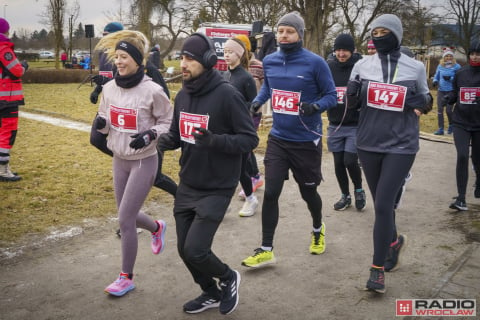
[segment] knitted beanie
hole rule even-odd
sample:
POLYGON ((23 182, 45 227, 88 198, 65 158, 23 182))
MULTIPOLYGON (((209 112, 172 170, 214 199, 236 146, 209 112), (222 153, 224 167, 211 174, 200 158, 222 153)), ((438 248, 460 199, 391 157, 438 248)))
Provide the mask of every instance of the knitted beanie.
POLYGON ((445 50, 443 54, 442 53, 442 58, 445 58, 446 55, 449 55, 454 56, 454 53, 450 50, 445 50))
POLYGON ((468 51, 468 55, 469 55, 473 52, 475 52, 480 53, 480 41, 478 40, 474 40, 471 44, 471 45, 468 51))
POLYGON ((204 38, 197 34, 193 34, 185 40, 183 46, 181 50, 181 54, 188 56, 202 64, 205 68, 206 66, 203 56, 210 49, 209 45, 204 38))
POLYGON ((4 18, 0 18, 0 33, 5 34, 8 32, 10 27, 8 22, 4 18))
POLYGON ((392 14, 383 14, 375 19, 372 23, 371 26, 371 32, 375 29, 379 27, 385 28, 391 31, 395 36, 400 44, 401 44, 403 37, 403 29, 401 21, 396 15, 392 14))
POLYGON ((251 52, 251 43, 248 37, 249 36, 247 36, 243 34, 240 34, 234 37, 238 39, 239 40, 241 40, 244 44, 248 52, 251 52))
POLYGON ((350 51, 352 54, 355 50, 355 45, 354 40, 352 36, 348 34, 340 34, 340 35, 336 37, 334 44, 334 50, 337 50, 342 49, 350 51))
POLYGON ((277 24, 277 28, 282 25, 287 26, 289 26, 295 28, 295 29, 299 35, 300 39, 303 39, 304 35, 305 25, 304 20, 297 11, 295 11, 287 14, 280 18, 279 22, 277 24))
POLYGON ((106 25, 103 32, 103 35, 105 35, 109 33, 113 33, 114 32, 123 30, 124 28, 122 24, 118 22, 111 22, 106 25))

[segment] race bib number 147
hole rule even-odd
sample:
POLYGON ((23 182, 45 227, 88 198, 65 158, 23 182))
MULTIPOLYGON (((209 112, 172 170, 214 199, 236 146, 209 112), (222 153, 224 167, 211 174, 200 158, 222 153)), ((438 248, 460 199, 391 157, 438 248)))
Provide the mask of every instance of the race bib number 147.
POLYGON ((369 82, 368 88, 367 105, 370 107, 385 110, 391 111, 402 112, 404 108, 405 100, 407 89, 406 87, 397 85, 374 82, 369 82))

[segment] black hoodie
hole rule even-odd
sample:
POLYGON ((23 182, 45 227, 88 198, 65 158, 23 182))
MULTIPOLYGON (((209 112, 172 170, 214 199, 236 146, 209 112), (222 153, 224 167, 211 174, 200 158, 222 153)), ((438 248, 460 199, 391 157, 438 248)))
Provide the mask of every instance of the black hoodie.
POLYGON ((238 91, 222 77, 217 70, 211 68, 194 80, 186 82, 175 98, 173 118, 169 133, 165 134, 159 141, 159 149, 175 149, 181 146, 182 152, 179 162, 181 167, 179 175, 180 182, 192 188, 232 196, 239 181, 242 154, 251 152, 258 144, 259 140, 244 99, 238 91), (214 142, 210 147, 205 147, 182 140, 180 134, 188 128, 188 116, 205 115, 208 120, 208 128, 215 136, 214 142))

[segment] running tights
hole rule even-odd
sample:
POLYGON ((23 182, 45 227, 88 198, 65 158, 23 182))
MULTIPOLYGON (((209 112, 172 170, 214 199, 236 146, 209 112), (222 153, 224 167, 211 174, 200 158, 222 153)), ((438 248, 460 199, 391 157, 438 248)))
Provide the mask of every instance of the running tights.
POLYGON ((467 131, 461 128, 454 126, 453 131, 454 141, 457 153, 456 173, 457 189, 459 200, 465 201, 466 191, 468 179, 469 163, 469 153, 470 145, 471 143, 472 152, 471 156, 473 165, 476 171, 476 176, 479 177, 480 163, 480 131, 467 131))
POLYGON ((356 153, 347 152, 341 151, 343 152, 333 152, 335 172, 342 194, 348 195, 350 194, 349 187, 349 181, 348 177, 349 175, 354 186, 354 190, 362 188, 362 181, 361 170, 358 161, 358 157, 356 153))

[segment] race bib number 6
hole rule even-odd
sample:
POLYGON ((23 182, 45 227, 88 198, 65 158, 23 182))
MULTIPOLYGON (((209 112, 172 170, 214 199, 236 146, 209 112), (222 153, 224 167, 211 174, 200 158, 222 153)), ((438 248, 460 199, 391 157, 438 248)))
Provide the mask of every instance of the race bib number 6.
POLYGON ((286 91, 274 89, 272 89, 272 97, 271 102, 273 111, 277 113, 287 114, 294 115, 299 115, 299 106, 297 105, 300 101, 301 93, 297 92, 286 91))
POLYGON ((126 132, 137 133, 137 110, 135 109, 117 107, 110 104, 110 118, 111 124, 114 129, 119 131, 126 132))
POLYGON ((180 139, 188 143, 195 144, 195 139, 192 133, 193 133, 194 128, 199 128, 199 127, 203 128, 208 129, 208 125, 209 117, 208 115, 201 115, 183 112, 180 112, 179 125, 180 139))
POLYGON ((480 97, 480 87, 461 87, 460 90, 460 103, 465 104, 474 104, 475 102, 476 97, 480 97))
POLYGON ((404 108, 405 100, 407 89, 406 87, 397 85, 374 82, 369 82, 368 89, 367 102, 367 106, 374 108, 391 111, 402 112, 404 108))

